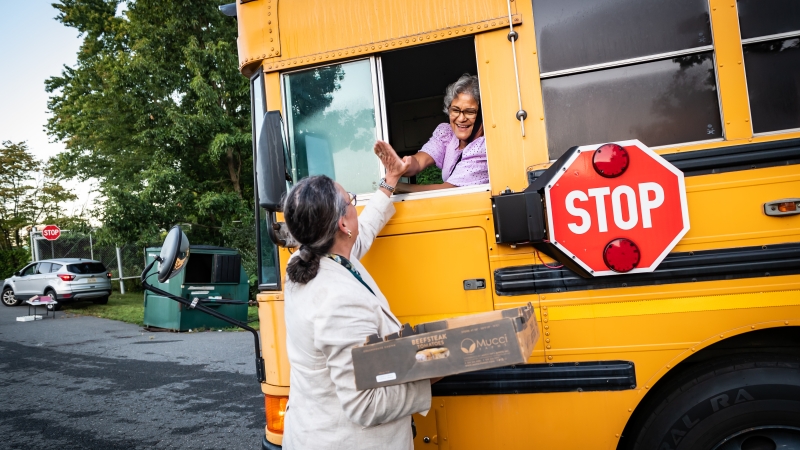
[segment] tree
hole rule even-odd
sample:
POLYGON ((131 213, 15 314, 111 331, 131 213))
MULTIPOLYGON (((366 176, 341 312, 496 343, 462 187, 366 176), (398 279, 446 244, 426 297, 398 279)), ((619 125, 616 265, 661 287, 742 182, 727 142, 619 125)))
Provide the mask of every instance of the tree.
MULTIPOLYGON (((46 222, 57 222, 65 218, 62 205, 78 197, 60 184, 60 180, 54 177, 50 170, 45 170, 44 164, 36 159, 30 152, 25 142, 15 143, 4 141, 0 146, 0 165, 3 169, 0 173, 0 231, 2 238, 0 249, 9 249, 22 246, 24 242, 21 232, 27 227, 46 222)), ((74 217, 67 220, 74 221, 74 217)))
POLYGON ((64 0, 54 5, 59 12, 56 19, 82 33, 84 38, 75 67, 65 67, 61 75, 46 81, 52 117, 46 126, 50 135, 66 144, 67 151, 55 158, 55 169, 63 176, 97 180, 102 201, 97 215, 104 222, 105 238, 116 243, 129 242, 150 243, 158 240, 159 231, 178 223, 193 224, 187 231, 197 243, 224 244, 223 227, 253 213, 253 190, 249 84, 237 71, 236 22, 219 13, 216 0, 138 0, 129 3, 124 17, 115 16, 118 0, 64 0))
POLYGON ((76 224, 83 221, 79 218, 65 217, 62 204, 77 198, 73 193, 66 189, 47 167, 31 154, 25 142, 14 143, 9 141, 5 141, 0 144, 0 165, 3 169, 0 173, 0 278, 5 278, 18 269, 28 260, 29 254, 23 247, 27 240, 23 238, 23 231, 34 225, 46 222, 66 224, 76 224))

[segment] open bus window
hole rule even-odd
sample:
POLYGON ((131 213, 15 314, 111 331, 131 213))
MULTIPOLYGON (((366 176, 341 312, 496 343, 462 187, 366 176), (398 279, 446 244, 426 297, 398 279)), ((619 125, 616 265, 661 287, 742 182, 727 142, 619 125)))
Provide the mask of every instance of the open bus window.
MULTIPOLYGON (((434 135, 434 131, 441 125, 449 122, 449 116, 443 112, 446 87, 465 74, 477 75, 477 65, 474 38, 464 38, 434 44, 393 51, 382 54, 381 61, 389 138, 389 142, 400 157, 415 155, 434 135), (422 70, 425 76, 419 76, 422 70)), ((442 184, 442 171, 434 164, 412 177, 404 177, 401 182, 419 185, 442 184)), ((448 167, 446 157, 443 166, 448 167)), ((475 126, 480 126, 479 117, 475 126)))
POLYGON ((327 175, 341 184, 346 190, 358 193, 370 193, 377 189, 377 183, 380 178, 380 166, 372 151, 375 140, 381 137, 378 133, 376 91, 373 63, 369 58, 356 61, 314 68, 286 74, 283 81, 287 106, 287 119, 292 179, 298 180, 311 175, 327 175))

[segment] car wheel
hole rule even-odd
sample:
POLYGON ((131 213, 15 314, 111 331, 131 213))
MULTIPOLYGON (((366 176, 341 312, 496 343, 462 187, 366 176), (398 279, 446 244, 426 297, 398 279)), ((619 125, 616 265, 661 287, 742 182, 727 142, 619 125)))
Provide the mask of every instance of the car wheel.
POLYGON ((104 305, 108 303, 109 299, 109 296, 104 296, 94 299, 93 302, 95 304, 104 305))
MULTIPOLYGON (((50 311, 58 311, 62 308, 61 307, 60 303, 52 303, 47 305, 47 309, 50 311)), ((57 301, 55 292, 51 290, 45 291, 45 295, 49 296, 52 300, 57 301)))
POLYGON ((10 307, 20 305, 23 301, 16 298, 12 289, 12 288, 8 287, 2 290, 2 303, 6 306, 10 307))
POLYGON ((719 358, 689 369, 682 375, 672 380, 649 405, 650 412, 634 437, 633 450, 658 449, 685 450, 728 450, 794 448, 800 447, 800 358, 784 355, 746 355, 719 358))

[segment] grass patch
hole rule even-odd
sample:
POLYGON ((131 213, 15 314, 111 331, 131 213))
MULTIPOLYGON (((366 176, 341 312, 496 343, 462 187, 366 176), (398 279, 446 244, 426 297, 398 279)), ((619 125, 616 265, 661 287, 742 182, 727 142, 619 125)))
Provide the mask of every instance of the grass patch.
POLYGON ((117 292, 113 292, 109 299, 108 305, 97 305, 87 301, 64 303, 61 309, 66 313, 85 316, 91 316, 108 319, 115 320, 138 325, 143 325, 144 307, 144 294, 140 292, 121 294, 117 292))
MULTIPOLYGON (((73 315, 90 316, 120 321, 141 326, 143 325, 144 309, 144 293, 140 292, 121 294, 117 292, 113 292, 107 305, 97 305, 90 302, 83 302, 67 303, 63 304, 62 311, 73 315)), ((247 319, 250 326, 257 330, 259 329, 258 316, 258 308, 250 306, 248 309, 247 319)), ((227 331, 235 331, 240 329, 237 327, 223 329, 227 331)), ((195 331, 210 331, 208 330, 192 330, 195 331)))

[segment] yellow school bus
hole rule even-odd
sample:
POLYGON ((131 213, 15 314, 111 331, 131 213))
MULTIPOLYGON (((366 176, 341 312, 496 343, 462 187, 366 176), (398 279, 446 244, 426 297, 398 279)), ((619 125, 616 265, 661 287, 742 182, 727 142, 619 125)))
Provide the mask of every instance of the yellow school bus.
POLYGON ((393 196, 397 211, 363 261, 402 322, 415 323, 533 303, 543 336, 526 365, 448 377, 434 385, 431 412, 416 417, 415 449, 707 449, 796 448, 800 439, 800 164, 800 4, 795 0, 466 0, 458 3, 429 0, 241 0, 221 8, 237 18, 240 72, 251 79, 255 165, 259 180, 260 320, 267 379, 261 384, 266 406, 265 449, 281 446, 283 409, 291 393, 284 335, 282 280, 289 253, 276 206, 288 180, 325 173, 367 202, 383 171, 371 148, 376 139, 388 140, 401 156, 416 153, 446 116, 441 112, 444 88, 465 73, 479 75, 490 184, 393 196), (492 198, 524 190, 571 146, 638 139, 683 172, 691 227, 654 272, 588 278, 558 265, 541 246, 499 240, 492 198))

